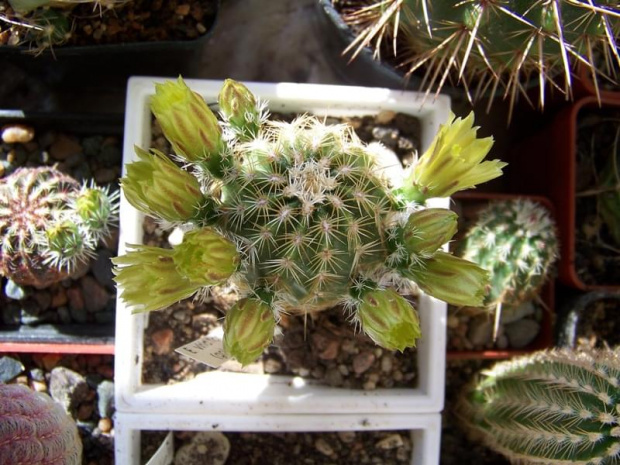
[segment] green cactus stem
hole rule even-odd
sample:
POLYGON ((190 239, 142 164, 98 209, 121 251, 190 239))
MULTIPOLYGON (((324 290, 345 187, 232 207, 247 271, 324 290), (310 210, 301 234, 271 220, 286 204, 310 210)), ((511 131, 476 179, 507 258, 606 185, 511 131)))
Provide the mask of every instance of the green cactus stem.
POLYGON ((405 0, 361 0, 357 1, 333 0, 334 5, 342 5, 343 17, 359 34, 346 51, 353 51, 353 58, 366 46, 374 47, 375 57, 380 58, 381 54, 394 56, 394 61, 402 66, 409 76, 419 69, 424 70, 423 88, 439 92, 446 82, 461 83, 470 100, 474 101, 488 91, 493 95, 502 95, 510 100, 511 109, 518 95, 527 99, 527 81, 533 78, 539 81, 539 106, 544 107, 546 83, 569 96, 572 92, 573 72, 577 65, 587 66, 595 78, 612 76, 608 64, 614 62, 620 64, 617 39, 620 34, 620 11, 617 0, 556 0, 552 1, 488 0, 455 1, 405 0), (600 51, 606 58, 602 69, 596 66, 594 56, 600 51))
POLYGON ((55 402, 46 394, 33 392, 25 386, 17 384, 0 384, 0 463, 8 465, 13 464, 44 465, 52 464, 73 465, 78 465, 82 463, 82 442, 76 425, 72 418, 66 414, 61 405, 55 402))
POLYGON ((581 352, 558 350, 544 352, 499 363, 486 372, 463 393, 456 410, 465 430, 474 438, 507 457, 513 463, 520 463, 553 465, 557 464, 608 465, 620 463, 620 426, 619 419, 620 403, 620 360, 618 351, 607 349, 599 351, 581 352))
MULTIPOLYGON (((268 121, 265 106, 243 84, 227 79, 218 100, 223 114, 216 127, 210 108, 180 80, 159 85, 151 104, 177 154, 187 165, 187 175, 196 177, 208 208, 196 209, 198 195, 185 196, 187 182, 179 175, 167 177, 171 198, 182 203, 174 211, 200 211, 201 214, 176 216, 186 232, 183 244, 206 229, 219 235, 215 249, 192 244, 182 261, 173 256, 176 252, 139 247, 128 255, 116 259, 116 279, 123 299, 136 311, 153 310, 196 291, 192 286, 200 284, 202 294, 213 283, 194 281, 192 267, 211 266, 225 284, 235 286, 243 300, 227 315, 224 339, 228 351, 246 365, 272 340, 274 327, 281 312, 297 314, 319 311, 342 304, 351 312, 351 318, 379 344, 398 351, 414 345, 419 335, 419 323, 414 308, 390 289, 411 289, 411 278, 432 295, 471 305, 480 305, 487 285, 487 273, 472 263, 450 256, 439 250, 455 231, 453 213, 436 208, 431 211, 436 219, 424 217, 424 201, 439 192, 445 195, 500 175, 504 162, 483 160, 493 140, 477 139, 472 117, 463 120, 452 117, 428 152, 404 176, 408 184, 394 188, 380 173, 373 154, 346 125, 328 126, 315 117, 302 116, 290 123, 268 121), (149 285, 149 281, 171 291, 166 297, 149 285), (449 290, 444 283, 447 272, 453 281, 449 290)), ((128 167, 124 181, 130 203, 158 218, 168 211, 163 198, 137 194, 133 186, 148 185, 154 176, 139 166, 161 155, 138 150, 140 161, 128 167)))
POLYGON ((516 307, 535 296, 548 278, 558 255, 558 241, 555 223, 549 211, 541 204, 528 199, 517 199, 491 202, 479 214, 475 223, 468 231, 459 254, 462 258, 474 262, 491 273, 491 287, 484 300, 484 307, 493 310, 501 305, 503 311, 516 307))
POLYGON ((0 181, 0 236, 2 243, 0 250, 0 274, 22 285, 29 285, 41 288, 70 276, 92 257, 100 239, 108 235, 110 229, 117 221, 118 193, 111 194, 105 189, 80 184, 69 176, 53 168, 22 168, 0 181))

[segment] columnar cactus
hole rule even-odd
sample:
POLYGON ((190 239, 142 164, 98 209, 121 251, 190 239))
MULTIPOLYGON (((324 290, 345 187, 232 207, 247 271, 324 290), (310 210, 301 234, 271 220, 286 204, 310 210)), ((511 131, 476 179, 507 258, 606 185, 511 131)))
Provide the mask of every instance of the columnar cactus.
POLYGON ((343 304, 351 311, 352 318, 376 343, 393 350, 413 346, 420 333, 416 311, 390 287, 409 290, 412 278, 428 294, 464 305, 481 305, 487 281, 485 270, 439 250, 454 235, 456 218, 451 212, 440 209, 422 210, 426 198, 451 193, 499 176, 504 162, 483 160, 492 144, 491 138, 477 139, 472 117, 454 119, 444 126, 426 154, 405 175, 402 187, 390 186, 369 150, 346 125, 327 126, 315 117, 303 116, 290 123, 268 121, 263 105, 244 85, 227 79, 218 99, 222 118, 219 122, 204 101, 181 81, 158 85, 150 106, 182 163, 191 168, 187 171, 166 160, 161 153, 137 150, 139 161, 129 165, 121 186, 135 208, 191 230, 173 251, 136 245, 131 252, 114 260, 122 298, 137 311, 155 310, 218 284, 233 284, 243 299, 226 315, 224 348, 244 364, 257 357, 271 341, 279 312, 308 313, 343 304))
POLYGON ((494 309, 501 304, 503 308, 516 307, 535 296, 548 277, 551 267, 558 257, 558 243, 555 224, 548 210, 540 204, 527 199, 517 199, 491 202, 486 208, 480 212, 477 220, 467 233, 459 255, 464 259, 472 261, 490 272, 490 290, 484 300, 484 306, 490 309, 494 309))
POLYGON ((39 465, 78 465, 82 463, 82 444, 76 424, 71 417, 66 414, 61 405, 53 401, 48 395, 32 391, 25 386, 14 384, 0 384, 0 465, 14 465, 18 464, 39 465))
POLYGON ((109 194, 107 190, 93 186, 81 185, 71 177, 53 168, 22 168, 0 181, 0 236, 2 240, 0 251, 0 274, 22 285, 44 287, 68 277, 82 264, 92 257, 99 240, 107 235, 110 227, 116 220, 117 201, 118 193, 109 194))
POLYGON ((551 1, 485 0, 458 1, 400 0, 332 0, 344 9, 344 18, 360 31, 356 40, 348 49, 356 49, 355 55, 366 45, 375 46, 377 55, 384 46, 410 74, 421 68, 426 70, 424 82, 428 90, 435 88, 440 91, 446 80, 462 83, 470 99, 475 100, 484 90, 510 97, 511 104, 519 93, 527 97, 524 81, 537 76, 540 84, 539 103, 544 104, 546 82, 571 95, 572 71, 577 64, 588 66, 593 74, 610 79, 611 74, 605 66, 613 61, 620 64, 620 55, 617 48, 617 38, 620 33, 620 11, 617 0, 555 0, 551 1), (598 67, 594 60, 594 56, 600 52, 604 57, 598 67))
POLYGON ((599 465, 620 463, 620 357, 619 351, 606 350, 576 353, 569 350, 557 350, 544 352, 499 363, 483 373, 480 380, 466 390, 457 407, 457 413, 467 431, 486 445, 509 458, 512 463, 545 464, 584 464, 599 465))

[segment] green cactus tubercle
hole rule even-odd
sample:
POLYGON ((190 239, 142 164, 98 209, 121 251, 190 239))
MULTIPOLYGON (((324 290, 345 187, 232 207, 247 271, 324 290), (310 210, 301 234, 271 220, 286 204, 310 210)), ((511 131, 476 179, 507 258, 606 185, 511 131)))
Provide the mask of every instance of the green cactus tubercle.
POLYGON ((462 178, 471 186, 500 175, 503 162, 481 162, 490 147, 489 139, 477 145, 471 119, 454 118, 441 129, 443 141, 466 141, 467 150, 457 153, 464 161, 454 164, 455 152, 435 143, 432 153, 421 158, 423 163, 431 155, 447 163, 427 163, 426 173, 404 176, 411 181, 405 186, 392 188, 388 179, 382 177, 373 155, 346 124, 328 126, 313 116, 302 116, 290 123, 268 121, 264 104, 240 83, 227 79, 219 97, 221 117, 218 121, 207 105, 180 80, 157 85, 151 105, 178 158, 192 169, 179 168, 160 160, 161 155, 138 149, 139 161, 129 166, 122 183, 131 204, 153 216, 173 219, 187 231, 183 243, 170 250, 135 245, 131 253, 116 259, 116 278, 122 297, 136 312, 160 308, 215 284, 233 285, 244 300, 227 317, 224 336, 228 352, 244 363, 257 356, 272 339, 279 312, 300 313, 320 311, 343 303, 352 313, 353 318, 379 345, 400 350, 414 345, 420 328, 415 310, 404 311, 406 303, 389 288, 409 289, 415 276, 425 276, 425 267, 436 262, 435 271, 423 282, 425 291, 472 304, 481 304, 487 281, 486 271, 454 256, 447 267, 460 285, 457 296, 442 283, 440 248, 455 233, 453 214, 433 208, 434 218, 422 218, 424 203, 430 192, 446 192, 462 178), (177 207, 167 206, 164 196, 150 196, 147 192, 160 178, 159 169, 173 173, 161 178, 177 207), (194 244, 194 238, 208 229, 208 245, 194 244), (248 334, 248 328, 258 328, 251 341, 241 341, 239 335, 248 334), (431 187, 423 184, 438 169, 443 170, 431 187), (208 271, 209 280, 194 279, 203 272, 191 270, 196 266, 208 271), (200 193, 186 190, 190 183, 200 183, 200 193), (386 315, 382 325, 368 312, 386 315), (192 243, 188 253, 178 252, 189 239, 192 243), (379 302, 373 311, 371 302, 379 302))
POLYGON ((576 352, 566 349, 544 352, 499 363, 482 374, 481 378, 465 391, 457 407, 457 413, 466 431, 489 447, 506 456, 512 463, 608 465, 620 463, 620 361, 618 352, 610 349, 588 352, 576 352))

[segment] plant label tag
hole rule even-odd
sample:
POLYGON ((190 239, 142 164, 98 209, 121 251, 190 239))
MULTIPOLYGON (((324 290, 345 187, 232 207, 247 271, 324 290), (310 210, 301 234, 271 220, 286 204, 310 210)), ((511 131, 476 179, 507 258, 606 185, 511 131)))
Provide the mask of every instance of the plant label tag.
POLYGON ((223 328, 219 327, 201 338, 196 340, 176 349, 176 352, 198 361, 206 364, 213 368, 219 368, 224 362, 228 361, 228 357, 225 353, 223 347, 223 328))
POLYGON ((147 463, 146 465, 169 465, 174 461, 174 457, 173 435, 170 431, 160 446, 147 463))

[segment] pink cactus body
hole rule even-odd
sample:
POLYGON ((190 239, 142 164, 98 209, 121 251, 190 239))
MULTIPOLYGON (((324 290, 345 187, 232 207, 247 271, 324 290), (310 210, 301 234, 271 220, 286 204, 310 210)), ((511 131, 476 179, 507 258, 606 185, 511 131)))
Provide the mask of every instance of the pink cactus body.
POLYGON ((53 401, 48 395, 34 392, 22 385, 12 384, 0 384, 0 465, 81 465, 82 451, 82 445, 75 422, 64 411, 61 405, 53 401))

